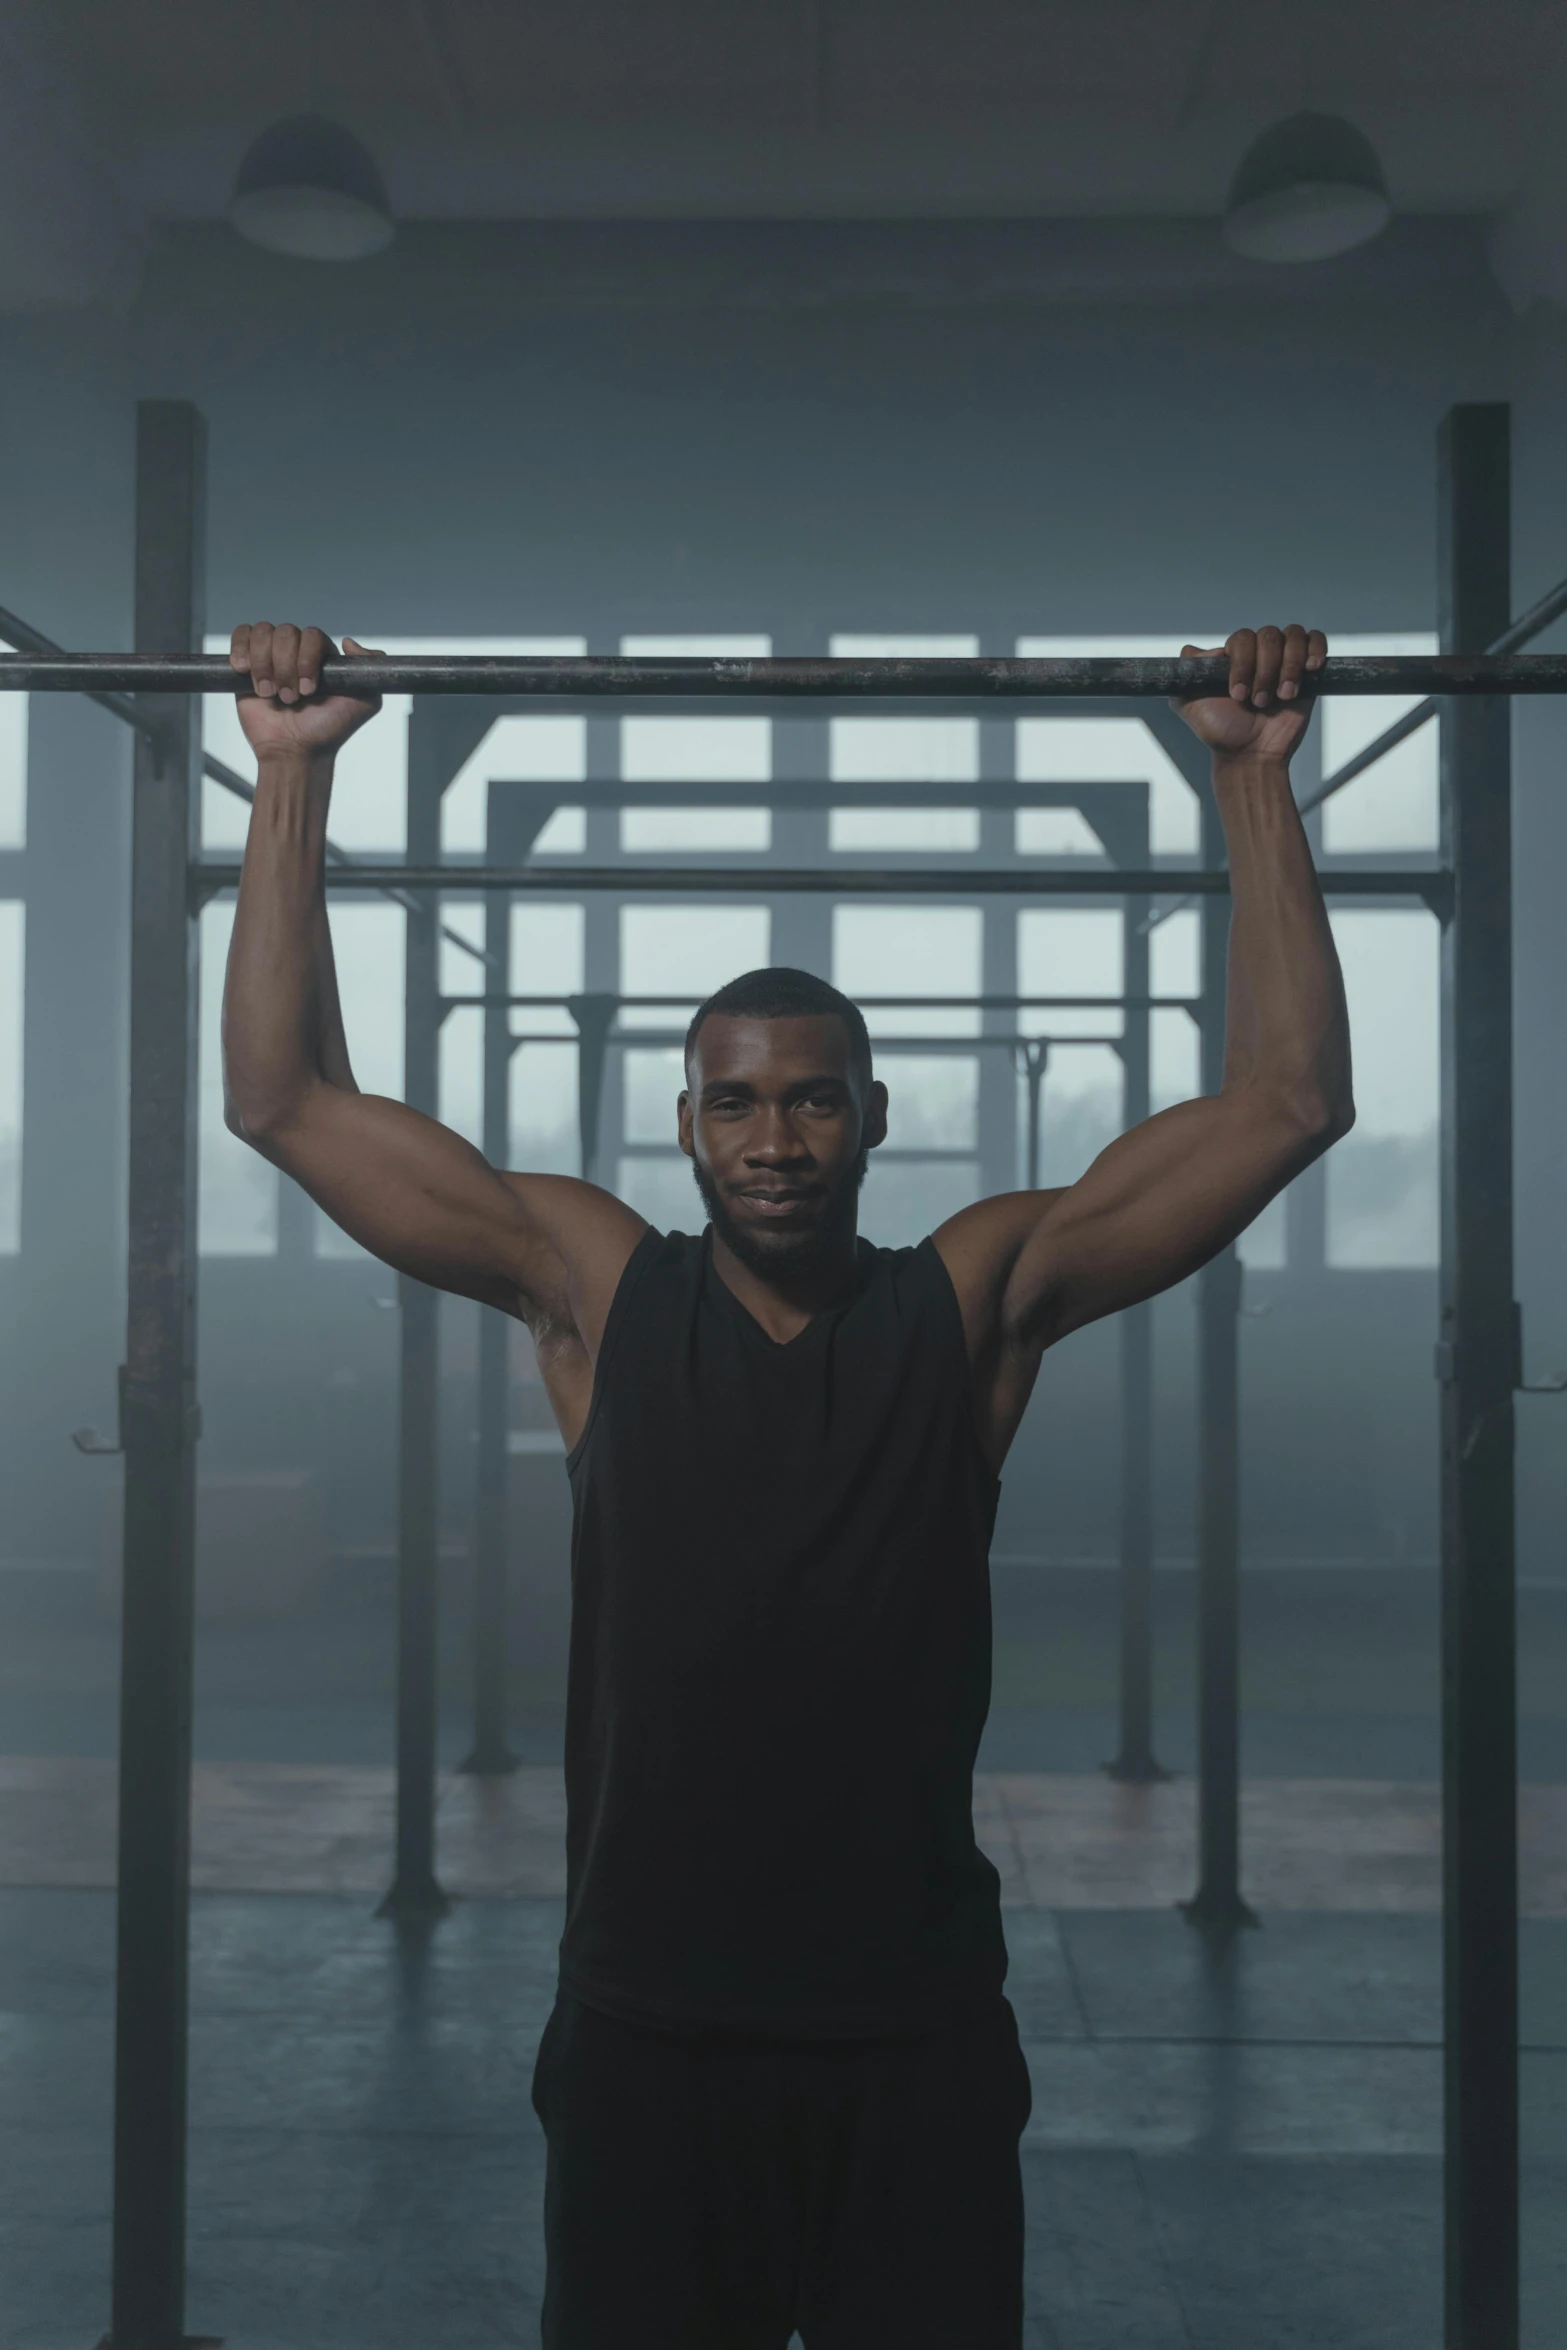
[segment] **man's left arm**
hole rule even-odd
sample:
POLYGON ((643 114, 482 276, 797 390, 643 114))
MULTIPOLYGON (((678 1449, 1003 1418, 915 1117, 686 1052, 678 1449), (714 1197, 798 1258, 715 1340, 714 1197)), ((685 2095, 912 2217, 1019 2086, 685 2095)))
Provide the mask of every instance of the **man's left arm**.
POLYGON ((1353 1124, 1348 1023, 1337 953, 1289 778, 1289 757, 1309 718, 1309 678, 1326 654, 1323 637, 1294 628, 1239 632, 1229 640, 1230 696, 1178 705, 1214 755, 1214 787, 1228 847, 1232 897, 1224 1074, 1220 1092, 1166 1109, 1119 1138, 1066 1190, 983 1202, 945 1226, 938 1240, 977 1340, 986 1321, 1002 1356, 1028 1360, 1075 1328, 1171 1287, 1228 1245, 1291 1180, 1353 1124))

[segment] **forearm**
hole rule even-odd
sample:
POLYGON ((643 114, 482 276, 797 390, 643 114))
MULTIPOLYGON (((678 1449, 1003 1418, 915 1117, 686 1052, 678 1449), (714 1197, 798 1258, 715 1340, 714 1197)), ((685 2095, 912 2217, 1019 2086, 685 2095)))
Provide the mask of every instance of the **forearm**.
POLYGON ((1309 847, 1282 759, 1219 756, 1215 760, 1214 786, 1228 846, 1232 904, 1224 1091, 1249 1094, 1325 1140, 1346 1129, 1352 1117, 1348 1023, 1337 954, 1309 847))
POLYGON ((283 1130, 311 1090, 322 1084, 354 1090, 341 1020, 324 896, 324 849, 333 764, 329 757, 290 752, 261 758, 229 956, 223 1019, 225 1086, 230 1124, 259 1144, 283 1130))

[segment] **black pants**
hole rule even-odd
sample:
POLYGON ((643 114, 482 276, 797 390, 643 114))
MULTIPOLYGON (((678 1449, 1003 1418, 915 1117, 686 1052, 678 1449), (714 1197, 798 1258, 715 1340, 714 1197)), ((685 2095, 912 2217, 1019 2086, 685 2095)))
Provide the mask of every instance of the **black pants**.
POLYGON ((794 2042, 663 2031, 621 2022, 561 1994, 546 2026, 534 2075, 533 2102, 547 2134, 545 2350, 783 2350, 796 2329, 808 2350, 1019 2350, 1022 2338, 1023 2212, 1018 2140, 1030 2109, 1030 2084, 1011 2006, 1001 1997, 980 2021, 931 2035, 852 2042, 794 2042))

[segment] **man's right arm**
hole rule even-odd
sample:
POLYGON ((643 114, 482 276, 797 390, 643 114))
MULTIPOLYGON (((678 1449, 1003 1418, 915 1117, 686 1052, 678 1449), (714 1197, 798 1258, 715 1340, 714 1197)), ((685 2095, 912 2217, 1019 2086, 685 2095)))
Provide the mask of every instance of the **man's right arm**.
POLYGON ((458 1135, 399 1101, 360 1092, 354 1084, 342 1028, 325 908, 324 852, 333 763, 337 751, 377 705, 346 697, 312 698, 326 641, 319 631, 237 629, 230 659, 253 678, 254 696, 240 703, 241 719, 258 757, 258 776, 229 959, 223 1021, 226 1110, 230 1128, 297 1181, 345 1231, 381 1260, 429 1284, 475 1297, 560 1333, 569 1324, 593 1356, 621 1270, 646 1225, 627 1206, 599 1188, 567 1178, 502 1173, 458 1135))

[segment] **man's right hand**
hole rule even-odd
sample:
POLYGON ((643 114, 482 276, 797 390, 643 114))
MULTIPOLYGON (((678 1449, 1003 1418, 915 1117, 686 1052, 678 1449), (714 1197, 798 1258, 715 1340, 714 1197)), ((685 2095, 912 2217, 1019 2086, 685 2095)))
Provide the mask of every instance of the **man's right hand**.
MULTIPOLYGON (((338 649, 321 629, 260 623, 237 626, 232 633, 230 667, 251 678, 253 693, 237 702, 241 725, 259 759, 292 752, 311 757, 330 757, 380 709, 380 696, 337 694, 315 699, 324 658, 338 649)), ((344 640, 344 651, 361 658, 381 658, 349 637, 344 640)))

